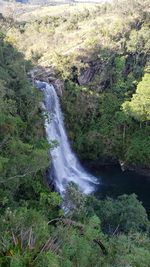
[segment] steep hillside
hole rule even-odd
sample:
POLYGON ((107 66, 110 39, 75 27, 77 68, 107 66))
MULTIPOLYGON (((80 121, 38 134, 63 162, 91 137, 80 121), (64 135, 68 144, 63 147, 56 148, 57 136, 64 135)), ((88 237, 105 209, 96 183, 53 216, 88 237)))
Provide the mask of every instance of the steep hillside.
POLYGON ((29 81, 29 71, 35 68, 40 77, 54 83, 59 82, 62 90, 61 99, 67 131, 73 146, 80 158, 96 162, 98 167, 101 163, 119 162, 125 167, 145 170, 150 168, 150 41, 149 0, 116 0, 111 4, 78 6, 44 7, 39 10, 30 10, 31 6, 27 6, 21 20, 20 12, 16 18, 12 9, 8 10, 7 17, 0 16, 0 166, 0 267, 124 267, 128 266, 137 267, 150 267, 150 224, 146 211, 135 195, 123 195, 116 198, 97 199, 92 195, 84 195, 73 183, 67 184, 62 206, 62 197, 53 190, 52 184, 46 178, 52 163, 49 157, 49 150, 56 146, 56 141, 48 144, 44 132, 44 119, 48 118, 47 114, 42 115, 41 107, 42 95, 29 81), (40 76, 38 69, 44 71, 40 76))
MULTIPOLYGON (((25 55, 27 59, 32 59, 36 65, 48 66, 52 66, 56 73, 65 83, 65 88, 62 99, 62 103, 65 114, 66 124, 70 138, 75 149, 82 159, 99 160, 99 162, 120 162, 122 165, 137 169, 150 167, 149 115, 150 111, 149 104, 143 101, 143 105, 139 111, 135 108, 138 91, 140 87, 149 82, 150 47, 149 43, 150 35, 150 29, 149 18, 150 10, 149 1, 139 2, 134 1, 129 5, 123 5, 118 1, 111 4, 107 4, 87 6, 71 6, 66 9, 62 7, 50 7, 41 9, 41 17, 35 20, 17 24, 8 30, 6 39, 20 49, 20 51, 25 51, 25 55), (46 10, 51 12, 48 16, 46 10)), ((149 100, 149 92, 147 90, 145 98, 149 100)))

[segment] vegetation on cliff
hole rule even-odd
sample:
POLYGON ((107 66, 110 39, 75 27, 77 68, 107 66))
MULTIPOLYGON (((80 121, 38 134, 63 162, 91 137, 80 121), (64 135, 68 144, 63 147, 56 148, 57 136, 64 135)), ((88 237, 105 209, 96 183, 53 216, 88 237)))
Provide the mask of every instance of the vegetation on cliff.
POLYGON ((69 136, 74 148, 81 159, 99 160, 110 161, 120 161, 131 167, 150 168, 150 127, 149 123, 150 109, 149 101, 150 95, 149 85, 150 79, 150 46, 149 42, 150 36, 150 29, 149 16, 150 12, 149 1, 139 1, 126 2, 116 1, 100 5, 87 6, 86 8, 75 7, 68 7, 68 11, 58 7, 56 12, 48 14, 44 8, 39 18, 32 20, 32 16, 25 22, 17 23, 7 31, 7 39, 25 53, 26 59, 31 59, 37 64, 45 66, 53 65, 57 73, 64 81, 65 85, 65 89, 62 96, 62 103, 69 136))
POLYGON ((150 102, 149 39, 149 1, 141 1, 137 0, 122 4, 118 0, 111 5, 94 6, 91 10, 87 9, 80 12, 63 13, 59 16, 47 16, 35 21, 15 22, 13 18, 1 20, 0 48, 0 211, 0 266, 5 267, 105 267, 146 267, 150 265, 149 221, 145 210, 134 194, 129 196, 123 195, 114 200, 109 198, 104 200, 99 200, 92 196, 85 196, 72 184, 68 185, 64 204, 70 209, 66 216, 61 208, 62 198, 55 192, 50 191, 47 185, 45 173, 49 165, 49 150, 53 147, 47 143, 44 135, 43 120, 39 103, 42 98, 40 92, 31 85, 27 78, 27 73, 32 66, 30 60, 35 64, 53 65, 57 73, 64 81, 65 88, 62 97, 62 103, 65 114, 66 124, 70 138, 81 158, 122 160, 131 166, 149 167, 150 161, 150 143, 149 134, 150 102), (26 58, 20 53, 18 49, 24 53, 26 58))

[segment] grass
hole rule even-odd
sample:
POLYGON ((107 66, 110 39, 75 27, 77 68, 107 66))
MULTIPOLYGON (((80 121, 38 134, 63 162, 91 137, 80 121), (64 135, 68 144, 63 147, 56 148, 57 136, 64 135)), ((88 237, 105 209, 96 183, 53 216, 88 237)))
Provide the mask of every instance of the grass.
MULTIPOLYGON (((32 20, 39 19, 43 17, 50 16, 60 16, 69 13, 75 13, 79 11, 81 11, 82 12, 85 8, 90 9, 94 9, 96 5, 97 4, 85 3, 77 3, 73 5, 67 4, 65 4, 53 6, 44 6, 39 8, 39 6, 30 5, 24 6, 20 5, 22 6, 22 12, 19 12, 21 13, 16 16, 17 20, 23 21, 27 21, 32 20)), ((17 9, 21 7, 16 7, 17 9)))
POLYGON ((110 42, 111 34, 115 34, 116 28, 118 32, 125 28, 125 22, 116 14, 111 13, 104 14, 100 14, 97 12, 99 8, 99 4, 83 3, 78 3, 74 5, 64 4, 55 6, 39 7, 31 5, 17 5, 16 10, 23 6, 24 8, 23 13, 17 13, 16 19, 28 22, 22 35, 18 29, 10 29, 7 34, 8 41, 16 44, 20 51, 25 52, 26 59, 30 59, 34 54, 34 58, 37 59, 39 64, 46 66, 50 65, 54 62, 57 55, 66 55, 80 58, 84 57, 88 58, 96 49, 102 47, 107 50, 108 46, 110 50, 114 48, 113 46, 117 46, 117 43, 110 42), (53 16, 61 18, 56 27, 55 23, 55 17, 53 22, 53 16), (52 21, 45 24, 45 18, 52 18, 52 21), (43 18, 43 21, 39 23, 35 20, 39 20, 43 18), (84 16, 89 11, 90 15, 84 16))

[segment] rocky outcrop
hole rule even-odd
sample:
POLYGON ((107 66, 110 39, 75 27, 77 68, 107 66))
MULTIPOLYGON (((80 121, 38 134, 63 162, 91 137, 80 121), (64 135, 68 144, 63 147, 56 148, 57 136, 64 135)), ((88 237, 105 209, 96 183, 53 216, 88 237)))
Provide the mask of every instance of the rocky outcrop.
POLYGON ((79 85, 84 85, 88 83, 92 80, 93 77, 95 72, 92 68, 89 68, 83 72, 78 78, 78 81, 79 85))
POLYGON ((28 73, 29 80, 34 84, 35 84, 35 81, 38 80, 49 83, 49 84, 53 84, 56 90, 58 95, 61 96, 63 92, 64 88, 64 84, 62 80, 61 80, 57 77, 53 68, 51 67, 49 67, 45 68, 41 66, 37 66, 28 73))
POLYGON ((85 61, 83 61, 86 66, 87 66, 82 72, 81 70, 81 74, 78 77, 78 81, 79 85, 86 85, 90 82, 94 80, 96 74, 99 74, 99 76, 101 72, 103 72, 104 67, 107 63, 99 59, 97 60, 88 62, 84 60, 85 61))

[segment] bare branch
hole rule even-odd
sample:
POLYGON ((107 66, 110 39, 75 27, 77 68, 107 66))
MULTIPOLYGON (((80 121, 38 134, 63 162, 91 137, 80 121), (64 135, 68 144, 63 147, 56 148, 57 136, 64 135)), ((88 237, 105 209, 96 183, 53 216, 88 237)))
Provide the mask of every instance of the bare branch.
POLYGON ((5 179, 2 181, 0 181, 0 183, 6 183, 11 180, 18 178, 22 178, 33 173, 35 173, 35 171, 29 171, 31 172, 26 172, 26 173, 14 176, 6 178, 1 177, 3 178, 1 179, 5 179))
POLYGON ((115 235, 120 225, 118 223, 118 225, 114 231, 112 235, 113 237, 115 235))
POLYGON ((12 230, 12 235, 13 241, 16 247, 17 243, 17 240, 12 230))
POLYGON ((32 232, 32 226, 29 232, 29 237, 28 244, 30 251, 32 248, 31 244, 32 232))

